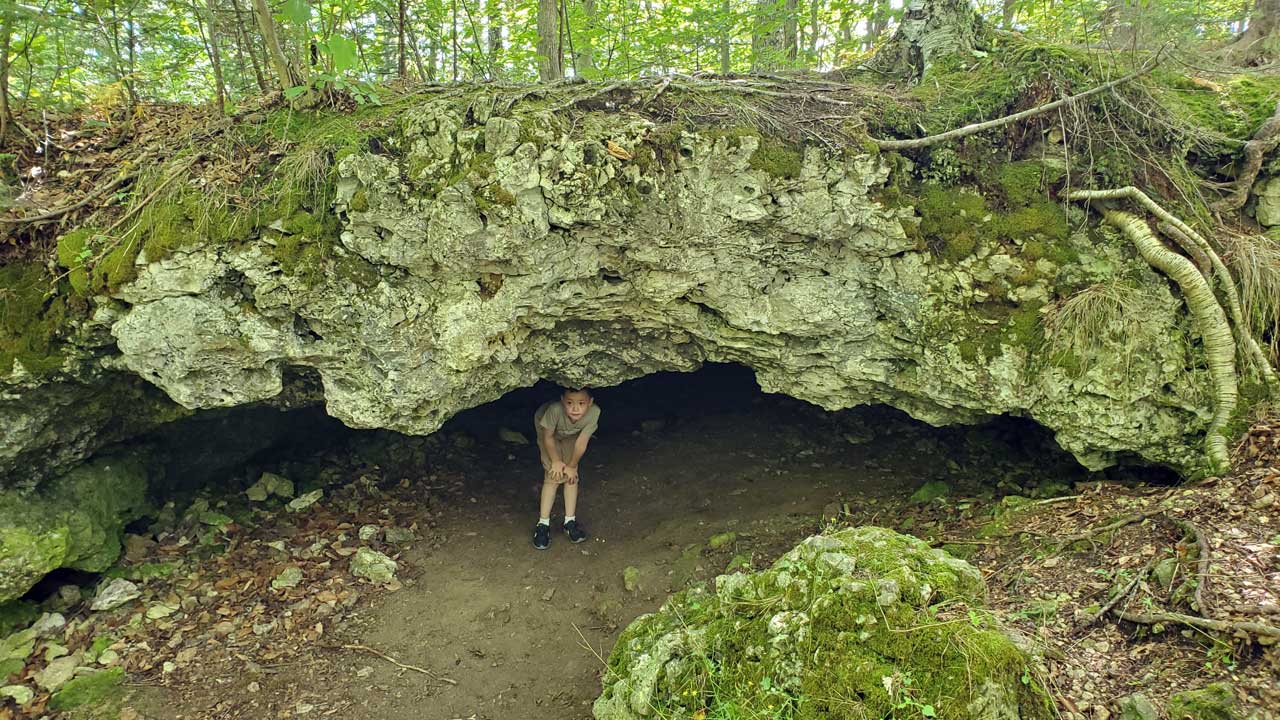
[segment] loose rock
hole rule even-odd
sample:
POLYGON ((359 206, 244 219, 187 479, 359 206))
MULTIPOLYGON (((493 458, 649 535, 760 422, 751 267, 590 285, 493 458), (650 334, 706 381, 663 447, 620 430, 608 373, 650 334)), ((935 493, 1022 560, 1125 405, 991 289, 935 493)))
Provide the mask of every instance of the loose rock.
POLYGON ((281 571, 271 582, 271 587, 276 590, 292 588, 297 586, 303 578, 303 572, 298 566, 290 566, 281 571))
POLYGON ((0 688, 0 697, 5 697, 12 698, 17 705, 21 706, 31 702, 34 696, 34 692, 29 687, 22 685, 7 685, 0 688))
POLYGON ((114 578, 104 586, 100 586, 98 593, 91 605, 91 610, 98 611, 108 611, 116 608, 140 596, 140 590, 134 583, 122 578, 114 578))
POLYGON ((296 498, 288 503, 286 507, 289 512, 299 512, 313 505, 323 497, 323 490, 318 489, 296 498))
POLYGON ((364 578, 378 584, 385 584, 390 582, 394 579, 398 566, 396 562, 382 553, 362 547, 353 556, 350 564, 350 568, 353 575, 364 578))

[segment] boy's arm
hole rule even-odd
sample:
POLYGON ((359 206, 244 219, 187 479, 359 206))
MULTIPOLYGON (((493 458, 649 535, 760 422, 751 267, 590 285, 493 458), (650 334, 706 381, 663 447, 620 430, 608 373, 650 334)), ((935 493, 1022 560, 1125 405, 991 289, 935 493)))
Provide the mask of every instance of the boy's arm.
POLYGON ((576 470, 580 460, 585 453, 591 436, 584 432, 579 435, 575 442, 573 450, 573 457, 565 463, 571 469, 576 470))
POLYGON ((554 440, 554 432, 552 428, 543 427, 539 426, 539 442, 550 460, 552 465, 551 469, 554 474, 562 474, 565 465, 564 461, 559 455, 557 444, 554 440))

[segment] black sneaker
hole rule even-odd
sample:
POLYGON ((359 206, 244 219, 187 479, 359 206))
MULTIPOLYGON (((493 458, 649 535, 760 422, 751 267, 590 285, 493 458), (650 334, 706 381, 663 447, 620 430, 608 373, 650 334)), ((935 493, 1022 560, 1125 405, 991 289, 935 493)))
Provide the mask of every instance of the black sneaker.
POLYGON ((572 520, 564 523, 564 530, 570 541, 574 543, 579 543, 586 539, 587 535, 585 531, 580 527, 576 520, 572 520))
POLYGON ((549 525, 538 523, 535 527, 533 535, 533 545, 536 549, 541 550, 547 549, 549 545, 549 525))

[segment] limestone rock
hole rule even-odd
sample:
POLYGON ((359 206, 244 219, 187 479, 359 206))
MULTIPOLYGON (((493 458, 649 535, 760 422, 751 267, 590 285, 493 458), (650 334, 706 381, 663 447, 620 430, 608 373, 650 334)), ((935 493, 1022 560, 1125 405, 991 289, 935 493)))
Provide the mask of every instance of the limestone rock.
POLYGON ((295 587, 303 580, 303 574, 301 569, 296 566, 290 566, 281 571, 271 582, 272 589, 286 589, 295 587))
POLYGON ((44 613, 30 628, 39 637, 45 637, 52 636, 66 626, 66 618, 60 613, 44 613))
POLYGON ((394 579, 398 566, 396 562, 382 553, 363 547, 357 550, 350 563, 350 568, 353 575, 370 580, 376 584, 385 584, 390 582, 394 579))
POLYGON ((1273 177, 1256 184, 1254 190, 1256 195, 1257 203, 1255 210, 1255 217, 1259 224, 1265 226, 1280 226, 1280 177, 1273 177))
POLYGON ((516 445, 529 445, 529 440, 523 434, 517 431, 505 427, 499 429, 498 434, 500 440, 506 443, 516 445))
POLYGON ((25 685, 7 685, 0 688, 0 697, 5 697, 12 698, 17 705, 22 706, 32 701, 35 692, 25 685))
POLYGON ((112 610, 130 601, 139 597, 141 593, 138 587, 131 581, 121 578, 115 578, 100 587, 98 592, 90 607, 92 611, 107 611, 112 610))
POLYGON ((674 596, 657 613, 641 616, 623 632, 610 656, 602 694, 592 708, 597 720, 637 720, 654 716, 693 717, 734 708, 778 708, 803 696, 811 716, 890 717, 909 685, 913 702, 947 708, 948 717, 969 719, 1016 718, 1027 720, 1052 717, 1052 704, 1036 679, 1024 683, 1023 673, 1037 664, 1012 636, 993 626, 978 627, 968 622, 938 623, 929 609, 941 602, 980 607, 985 591, 979 571, 917 539, 877 527, 860 527, 808 538, 763 572, 720 575, 713 591, 698 586, 674 596), (899 629, 921 627, 908 641, 899 629))
POLYGON ((37 685, 46 691, 53 692, 59 689, 73 677, 82 660, 82 656, 77 653, 72 655, 56 659, 51 662, 41 671, 35 674, 33 678, 37 685))
POLYGON ((147 469, 139 459, 109 456, 84 465, 49 483, 39 492, 22 493, 0 492, 0 603, 20 596, 45 574, 61 566, 96 572, 106 569, 120 556, 122 525, 142 515, 146 508, 147 469))
POLYGON ((1159 720, 1160 714, 1152 702, 1143 693, 1136 693, 1117 700, 1117 705, 1120 711, 1120 720, 1159 720))
POLYGON ((320 500, 323 496, 323 489, 317 489, 296 498, 292 500, 286 505, 286 509, 290 512, 299 512, 310 507, 320 500))
POLYGON ((283 498, 292 498, 294 494, 294 485, 290 480, 274 473, 266 472, 261 475, 258 481, 245 490, 245 494, 251 501, 262 502, 273 495, 283 498))
POLYGON ((400 545, 411 542, 415 539, 415 535, 413 531, 407 528, 389 527, 385 529, 384 537, 387 543, 400 545))
POLYGON ((915 491, 909 498, 910 502, 921 504, 926 504, 950 494, 951 490, 950 485, 943 481, 936 480, 927 482, 915 491))

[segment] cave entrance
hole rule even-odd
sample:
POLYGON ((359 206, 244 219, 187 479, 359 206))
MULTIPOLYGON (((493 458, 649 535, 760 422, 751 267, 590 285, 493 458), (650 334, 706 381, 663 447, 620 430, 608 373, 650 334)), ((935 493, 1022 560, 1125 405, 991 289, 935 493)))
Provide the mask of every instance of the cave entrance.
POLYGON ((158 708, 177 701, 197 718, 201 711, 234 697, 243 716, 276 715, 301 703, 321 709, 360 708, 363 716, 388 719, 432 718, 584 716, 600 689, 601 660, 631 619, 657 609, 670 594, 732 569, 761 568, 828 521, 885 525, 942 543, 953 522, 989 519, 1002 494, 1045 495, 1061 492, 1088 474, 1035 423, 1006 417, 975 427, 932 428, 890 408, 878 406, 831 412, 792 398, 761 392, 750 369, 734 365, 709 365, 693 373, 660 373, 592 391, 603 417, 584 461, 578 515, 591 535, 587 542, 572 545, 559 530, 560 503, 553 512, 552 543, 544 553, 530 546, 542 476, 531 425, 535 408, 560 392, 546 381, 459 414, 429 438, 340 428, 306 410, 307 436, 261 451, 236 473, 246 484, 266 469, 289 477, 300 485, 325 481, 326 495, 316 509, 291 514, 278 509, 224 555, 207 560, 234 579, 226 594, 260 583, 261 596, 210 607, 259 608, 252 631, 227 649, 269 664, 262 647, 292 647, 317 621, 325 627, 322 643, 370 648, 431 672, 426 676, 360 652, 324 656, 322 665, 285 665, 279 674, 244 675, 241 661, 216 662, 223 648, 212 650, 199 683, 217 690, 218 698, 185 690, 181 701, 160 690, 153 695, 158 708), (368 544, 396 557, 399 568, 393 591, 375 590, 345 572, 351 553, 368 544), (370 524, 409 529, 415 540, 397 545, 355 537, 370 524), (270 590, 266 580, 290 563, 302 569, 304 580, 296 588, 270 590), (332 615, 317 617, 316 598, 339 599, 332 615), (247 571, 225 558, 242 551, 258 565, 247 571), (257 682, 258 692, 227 692, 257 682), (362 598, 345 606, 348 591, 362 598))

